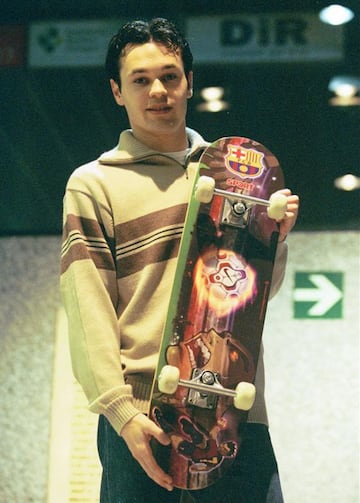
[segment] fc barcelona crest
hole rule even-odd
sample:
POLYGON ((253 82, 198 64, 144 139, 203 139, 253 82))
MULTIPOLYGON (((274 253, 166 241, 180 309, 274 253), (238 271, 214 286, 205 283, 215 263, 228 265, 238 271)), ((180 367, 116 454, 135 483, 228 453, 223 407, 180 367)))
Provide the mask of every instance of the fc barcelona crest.
POLYGON ((263 153, 253 149, 248 149, 238 145, 228 144, 228 152, 225 158, 225 163, 227 168, 238 176, 245 178, 255 178, 260 177, 264 168, 262 161, 264 157, 263 153))

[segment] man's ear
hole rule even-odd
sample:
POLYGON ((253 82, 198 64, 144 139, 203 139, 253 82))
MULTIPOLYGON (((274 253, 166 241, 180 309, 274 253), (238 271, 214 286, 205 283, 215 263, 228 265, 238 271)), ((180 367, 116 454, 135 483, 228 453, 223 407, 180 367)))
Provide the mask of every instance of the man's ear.
POLYGON ((190 71, 187 78, 188 86, 188 92, 187 97, 190 98, 193 96, 193 73, 194 72, 190 71))
POLYGON ((112 93, 116 102, 119 106, 124 106, 124 102, 122 96, 119 85, 115 80, 111 79, 110 78, 110 82, 112 93))

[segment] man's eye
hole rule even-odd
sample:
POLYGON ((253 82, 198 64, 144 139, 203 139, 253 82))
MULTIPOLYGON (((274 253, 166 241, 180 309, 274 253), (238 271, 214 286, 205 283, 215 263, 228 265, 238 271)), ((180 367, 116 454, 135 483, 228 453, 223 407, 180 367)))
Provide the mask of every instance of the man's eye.
POLYGON ((134 80, 134 83, 137 84, 142 85, 147 83, 147 80, 145 78, 141 77, 138 78, 134 80))
POLYGON ((172 73, 170 74, 166 74, 163 78, 164 81, 167 82, 172 81, 177 79, 177 75, 172 73))

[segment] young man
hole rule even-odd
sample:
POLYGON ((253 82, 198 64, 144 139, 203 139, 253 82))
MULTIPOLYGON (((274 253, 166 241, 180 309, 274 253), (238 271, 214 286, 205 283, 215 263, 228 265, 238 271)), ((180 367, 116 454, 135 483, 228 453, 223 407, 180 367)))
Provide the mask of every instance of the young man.
MULTIPOLYGON (((121 133, 118 146, 94 161, 77 169, 69 179, 64 200, 64 228, 61 283, 63 297, 69 321, 70 345, 74 372, 88 397, 90 410, 99 414, 98 448, 103 468, 100 503, 125 502, 179 502, 180 491, 173 488, 171 477, 158 466, 152 454, 149 441, 153 437, 166 446, 171 440, 146 414, 151 385, 159 347, 187 204, 198 157, 207 144, 199 134, 186 127, 187 100, 192 96, 192 56, 187 42, 171 23, 160 18, 148 23, 137 21, 125 25, 110 41, 106 63, 115 102, 126 109, 131 128, 121 133)), ((281 493, 277 483, 277 468, 266 426, 267 422, 262 390, 262 362, 257 377, 258 396, 244 436, 244 444, 230 474, 213 487, 192 493, 194 501, 227 502, 225 493, 236 495, 236 501, 247 502, 265 501, 269 492, 279 492, 279 498, 270 501, 281 501, 281 493)), ((289 209, 280 225, 280 241, 284 239, 295 223, 299 199, 286 189, 289 209)), ((278 288, 284 273, 287 245, 281 242, 278 249, 273 285, 278 288)))

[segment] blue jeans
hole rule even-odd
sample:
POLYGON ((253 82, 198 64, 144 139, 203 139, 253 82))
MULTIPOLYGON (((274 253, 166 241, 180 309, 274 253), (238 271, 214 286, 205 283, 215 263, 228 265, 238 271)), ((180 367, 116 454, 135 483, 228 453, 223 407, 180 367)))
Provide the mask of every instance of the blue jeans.
POLYGON ((166 491, 151 480, 132 456, 122 438, 118 436, 106 419, 100 415, 98 433, 98 450, 103 469, 100 503, 177 503, 181 502, 202 503, 283 503, 281 488, 278 473, 277 465, 268 430, 265 425, 255 424, 242 424, 240 433, 242 440, 241 448, 232 466, 225 476, 212 486, 198 491, 182 491, 175 489, 171 492, 166 491))

